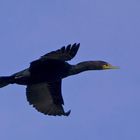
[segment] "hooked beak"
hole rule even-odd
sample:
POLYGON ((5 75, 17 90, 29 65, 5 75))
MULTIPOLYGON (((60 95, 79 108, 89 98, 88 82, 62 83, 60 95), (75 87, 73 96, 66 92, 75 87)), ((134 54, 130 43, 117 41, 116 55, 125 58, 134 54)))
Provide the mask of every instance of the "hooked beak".
POLYGON ((104 70, 109 69, 119 69, 121 68, 117 66, 113 66, 110 64, 106 65, 103 65, 103 68, 104 70))

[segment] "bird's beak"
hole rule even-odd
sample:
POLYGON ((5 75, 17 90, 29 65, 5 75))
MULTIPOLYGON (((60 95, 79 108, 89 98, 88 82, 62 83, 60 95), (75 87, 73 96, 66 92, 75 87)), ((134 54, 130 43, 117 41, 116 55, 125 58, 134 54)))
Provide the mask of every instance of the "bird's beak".
POLYGON ((109 64, 107 65, 103 65, 103 68, 104 70, 109 69, 119 69, 121 68, 117 66, 113 66, 109 64))

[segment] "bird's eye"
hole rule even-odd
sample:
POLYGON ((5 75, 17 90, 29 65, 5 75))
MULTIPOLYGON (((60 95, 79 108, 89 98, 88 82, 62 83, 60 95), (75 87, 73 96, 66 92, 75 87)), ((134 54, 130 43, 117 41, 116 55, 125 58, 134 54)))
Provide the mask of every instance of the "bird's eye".
POLYGON ((109 65, 105 64, 104 66, 103 64, 103 69, 109 69, 111 67, 109 65))

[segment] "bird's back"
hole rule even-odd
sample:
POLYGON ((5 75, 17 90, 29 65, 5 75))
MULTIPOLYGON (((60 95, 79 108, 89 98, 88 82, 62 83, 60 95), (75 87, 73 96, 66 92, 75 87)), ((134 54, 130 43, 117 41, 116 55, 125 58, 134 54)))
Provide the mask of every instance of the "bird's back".
POLYGON ((71 66, 71 65, 64 61, 52 59, 49 59, 44 61, 40 60, 37 60, 32 62, 29 69, 30 73, 31 73, 30 80, 31 83, 37 83, 47 81, 45 82, 50 82, 59 80, 67 76, 68 73, 71 66))

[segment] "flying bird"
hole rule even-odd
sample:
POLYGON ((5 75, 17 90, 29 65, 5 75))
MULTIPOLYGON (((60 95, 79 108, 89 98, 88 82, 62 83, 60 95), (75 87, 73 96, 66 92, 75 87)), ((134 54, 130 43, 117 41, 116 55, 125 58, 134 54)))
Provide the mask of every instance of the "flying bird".
POLYGON ((13 84, 26 85, 26 94, 27 100, 29 103, 31 105, 37 110, 42 113, 46 115, 59 116, 63 116, 61 115, 67 116, 69 115, 71 111, 70 110, 66 112, 65 112, 63 107, 64 103, 61 90, 62 79, 67 77, 73 75, 89 70, 101 70, 114 69, 118 68, 104 61, 87 61, 81 62, 75 65, 72 65, 67 62, 68 61, 75 57, 80 46, 80 42, 79 44, 74 43, 76 44, 70 45, 72 44, 63 47, 55 51, 53 51, 42 56, 38 59, 30 63, 30 67, 26 69, 9 76, 1 76, 0 79, 0 88, 1 88, 10 84, 13 84))

